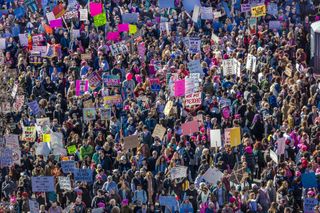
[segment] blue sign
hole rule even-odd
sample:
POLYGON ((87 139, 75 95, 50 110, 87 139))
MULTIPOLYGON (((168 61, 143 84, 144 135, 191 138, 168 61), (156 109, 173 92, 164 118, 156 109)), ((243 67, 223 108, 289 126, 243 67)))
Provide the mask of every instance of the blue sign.
POLYGON ((91 169, 75 169, 74 172, 74 177, 75 181, 88 182, 92 182, 93 178, 92 171, 91 169))
POLYGON ((173 207, 174 206, 177 204, 176 198, 173 196, 159 196, 159 202, 161 206, 173 207))
POLYGON ((302 184, 304 188, 311 188, 316 187, 318 186, 317 182, 317 178, 314 172, 310 173, 306 173, 302 174, 302 184))
POLYGON ((71 173, 69 172, 73 173, 75 169, 75 161, 61 161, 61 166, 63 173, 71 173))

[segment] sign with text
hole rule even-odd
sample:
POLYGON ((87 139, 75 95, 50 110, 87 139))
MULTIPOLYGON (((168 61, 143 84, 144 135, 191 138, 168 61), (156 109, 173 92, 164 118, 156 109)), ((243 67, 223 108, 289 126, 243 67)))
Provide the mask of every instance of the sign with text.
POLYGON ((31 177, 32 185, 32 192, 53 192, 55 191, 54 182, 54 177, 52 176, 33 176, 31 177))

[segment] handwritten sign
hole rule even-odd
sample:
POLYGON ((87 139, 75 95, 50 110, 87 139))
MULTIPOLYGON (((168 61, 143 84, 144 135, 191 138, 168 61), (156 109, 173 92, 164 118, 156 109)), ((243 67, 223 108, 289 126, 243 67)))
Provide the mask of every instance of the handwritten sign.
POLYGON ((210 143, 211 147, 217 147, 217 148, 222 146, 221 135, 221 130, 219 129, 212 129, 214 130, 210 130, 210 143))
POLYGON ((32 192, 53 192, 55 191, 54 182, 54 177, 52 176, 33 176, 31 177, 32 185, 32 192))
POLYGON ((175 179, 185 177, 187 176, 187 171, 188 167, 182 166, 178 166, 180 167, 175 167, 171 168, 170 172, 170 176, 172 180, 175 179))
POLYGON ((200 60, 194 60, 187 63, 188 70, 189 68, 190 73, 201 73, 199 74, 203 73, 203 70, 200 63, 200 60))
POLYGON ((24 126, 23 129, 23 131, 21 140, 30 142, 34 142, 36 138, 36 127, 34 126, 24 126))
POLYGON ((75 161, 71 160, 69 161, 61 161, 61 166, 63 173, 73 173, 75 169, 75 161))
POLYGON ((93 177, 92 174, 92 170, 90 169, 75 169, 74 172, 74 177, 75 181, 92 182, 93 177))
POLYGON ((169 115, 173 106, 173 101, 168 101, 164 109, 164 113, 166 116, 170 116, 169 115))
POLYGON ((128 136, 123 139, 124 141, 124 149, 126 149, 126 150, 135 148, 139 146, 139 136, 137 135, 130 135, 132 136, 128 136))
POLYGON ((251 5, 249 4, 241 4, 241 13, 250 12, 251 10, 251 5))
POLYGON ((186 105, 192 107, 190 106, 200 105, 202 103, 201 92, 195 92, 197 93, 193 93, 189 95, 186 95, 185 97, 185 101, 186 105))
POLYGON ((152 137, 157 137, 161 140, 162 140, 166 131, 166 130, 167 129, 162 126, 158 124, 155 126, 155 128, 153 132, 152 137))
POLYGON ((60 189, 67 190, 71 190, 71 184, 70 177, 68 176, 66 177, 60 176, 58 177, 58 181, 60 188, 60 189))

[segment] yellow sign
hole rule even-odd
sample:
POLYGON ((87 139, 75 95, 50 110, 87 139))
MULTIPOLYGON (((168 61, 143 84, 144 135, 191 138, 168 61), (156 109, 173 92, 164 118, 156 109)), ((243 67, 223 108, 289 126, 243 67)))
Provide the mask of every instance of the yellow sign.
POLYGON ((135 25, 129 25, 129 34, 131 34, 131 35, 136 33, 137 31, 137 26, 135 25))
POLYGON ((167 116, 169 116, 171 110, 173 106, 173 102, 172 101, 168 101, 166 105, 164 110, 164 114, 167 116))
POLYGON ((259 5, 261 6, 252 7, 251 9, 251 13, 252 17, 258 17, 265 16, 266 14, 266 6, 264 5, 259 5))
POLYGON ((240 145, 241 141, 241 138, 240 127, 233 127, 235 128, 231 128, 230 131, 230 143, 231 147, 234 147, 240 145))
POLYGON ((49 134, 43 134, 43 142, 50 142, 51 140, 51 135, 49 134))

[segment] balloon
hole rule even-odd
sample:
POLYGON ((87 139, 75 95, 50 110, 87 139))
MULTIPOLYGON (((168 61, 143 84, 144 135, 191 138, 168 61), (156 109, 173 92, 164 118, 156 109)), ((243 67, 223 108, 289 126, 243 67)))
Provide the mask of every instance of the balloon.
POLYGON ((127 82, 128 81, 132 80, 133 77, 132 73, 127 73, 126 78, 127 82))

